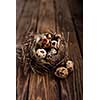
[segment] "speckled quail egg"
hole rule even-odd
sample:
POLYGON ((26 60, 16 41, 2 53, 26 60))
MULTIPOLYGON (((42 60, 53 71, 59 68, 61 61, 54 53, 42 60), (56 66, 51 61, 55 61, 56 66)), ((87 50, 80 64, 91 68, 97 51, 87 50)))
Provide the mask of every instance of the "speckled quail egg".
POLYGON ((49 39, 53 38, 52 37, 50 33, 46 33, 46 37, 49 39))
POLYGON ((41 59, 46 57, 47 52, 43 49, 37 49, 36 53, 36 57, 41 58, 41 59))
POLYGON ((55 75, 60 78, 66 78, 68 75, 68 69, 64 67, 58 67, 55 72, 55 75))
POLYGON ((70 60, 69 59, 66 63, 66 66, 68 70, 72 71, 74 66, 74 63, 70 60))
POLYGON ((49 40, 45 35, 42 39, 42 47, 45 48, 49 48, 50 46, 50 41, 49 40))
POLYGON ((54 55, 57 54, 57 50, 53 48, 52 48, 50 52, 52 54, 50 55, 54 55))
POLYGON ((42 40, 43 44, 48 44, 49 42, 50 41, 46 38, 43 38, 42 40))
POLYGON ((56 40, 52 40, 51 43, 51 47, 57 49, 58 49, 58 42, 56 40))
POLYGON ((47 57, 51 57, 52 55, 56 55, 57 54, 57 50, 53 48, 48 52, 47 57))

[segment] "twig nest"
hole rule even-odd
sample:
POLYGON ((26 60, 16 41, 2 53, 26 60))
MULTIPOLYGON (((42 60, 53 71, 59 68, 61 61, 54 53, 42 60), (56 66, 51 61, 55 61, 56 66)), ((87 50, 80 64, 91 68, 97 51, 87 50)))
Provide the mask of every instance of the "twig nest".
POLYGON ((44 49, 37 49, 36 53, 36 57, 41 58, 45 58, 47 53, 44 49))
POLYGON ((73 71, 74 65, 73 61, 69 60, 66 62, 66 66, 69 71, 73 71))
POLYGON ((68 52, 67 45, 65 44, 67 44, 64 38, 64 34, 57 34, 56 32, 52 33, 51 32, 47 33, 39 33, 35 35, 29 36, 23 45, 21 53, 22 53, 22 58, 21 60, 19 55, 20 53, 18 50, 18 54, 17 56, 19 57, 17 57, 20 62, 25 63, 25 66, 30 66, 33 72, 35 71, 35 72, 43 74, 43 73, 47 72, 47 73, 49 72, 54 75, 58 77, 58 78, 62 78, 62 79, 67 77, 69 73, 73 70, 74 64, 73 62, 69 60, 67 62, 68 54, 67 56, 68 52))
POLYGON ((66 71, 69 69, 65 68, 67 66, 64 66, 64 68, 62 67, 63 68, 59 67, 61 68, 57 68, 62 65, 62 66, 65 65, 66 65, 67 56, 66 53, 67 52, 66 41, 64 40, 64 36, 62 34, 52 33, 39 33, 41 34, 37 33, 39 34, 34 35, 34 37, 31 37, 32 40, 30 45, 28 49, 30 51, 27 51, 31 54, 29 54, 30 58, 30 63, 32 68, 38 72, 42 73, 45 72, 54 72, 55 69, 56 71, 56 76, 63 78, 67 76, 68 72, 66 71), (61 64, 64 63, 63 65, 61 64))
POLYGON ((68 75, 68 69, 64 67, 58 67, 55 72, 55 75, 60 78, 62 78, 62 79, 67 77, 68 75))

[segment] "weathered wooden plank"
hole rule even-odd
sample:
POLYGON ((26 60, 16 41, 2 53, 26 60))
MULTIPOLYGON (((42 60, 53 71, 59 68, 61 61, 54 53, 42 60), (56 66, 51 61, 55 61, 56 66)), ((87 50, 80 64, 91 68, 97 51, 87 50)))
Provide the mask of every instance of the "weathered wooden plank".
MULTIPOLYGON (((16 39, 17 45, 24 41, 25 38, 23 38, 27 35, 28 35, 29 32, 32 31, 34 32, 35 30, 35 26, 36 28, 38 14, 39 4, 39 0, 27 0, 25 1, 25 5, 24 7, 22 3, 20 6, 16 6, 19 7, 17 10, 16 20, 18 24, 16 35, 16 39), (20 16, 20 21, 18 20, 17 19, 20 16), (23 9, 23 11, 24 12, 19 11, 20 10, 23 9), (22 13, 20 14, 19 12, 20 12, 22 13)), ((30 73, 28 73, 25 75, 24 71, 25 71, 24 67, 26 67, 22 64, 19 64, 17 60, 16 64, 17 62, 16 69, 16 94, 17 100, 28 100, 29 83, 30 79, 30 73)), ((21 1, 20 1, 21 3, 23 2, 21 1)), ((19 49, 22 50, 22 49, 23 48, 19 49)), ((23 52, 21 51, 20 51, 21 53, 23 52)), ((17 27, 17 24, 16 25, 17 27)))
POLYGON ((76 16, 73 16, 73 21, 76 33, 77 33, 77 37, 80 48, 82 56, 83 56, 83 25, 82 16, 78 15, 74 15, 76 16))
POLYGON ((16 58, 16 99, 19 100, 27 100, 28 96, 28 89, 29 91, 28 86, 30 77, 30 73, 25 73, 25 67, 23 63, 22 64, 23 61, 22 55, 23 57, 23 50, 22 46, 18 45, 16 51, 16 55, 17 53, 16 58), (19 60, 21 57, 22 59, 20 60, 19 60), (18 58, 19 56, 20 58, 18 58))
POLYGON ((55 32, 55 12, 53 2, 53 0, 41 0, 41 4, 40 7, 41 5, 40 9, 39 20, 37 32, 42 31, 40 32, 44 31, 48 31, 49 29, 55 32))
POLYGON ((68 0, 70 11, 71 11, 72 19, 74 26, 76 32, 79 45, 80 46, 81 54, 83 54, 83 0, 73 0, 75 1, 71 0, 68 0))
POLYGON ((22 42, 24 39, 27 33, 29 33, 29 32, 32 28, 32 31, 34 31, 36 27, 37 23, 37 19, 39 11, 39 0, 28 0, 24 8, 22 9, 24 9, 20 19, 20 21, 18 21, 16 27, 17 25, 16 29, 17 27, 16 31, 17 35, 16 40, 18 42, 22 42))
POLYGON ((23 66, 17 66, 18 68, 17 67, 16 80, 16 99, 19 100, 27 100, 28 96, 28 90, 29 78, 29 74, 25 75, 24 76, 23 68, 24 70, 23 66))
POLYGON ((67 37, 67 33, 68 31, 70 35, 69 44, 69 54, 70 58, 74 61, 75 65, 74 71, 66 80, 56 81, 54 77, 51 77, 48 75, 47 74, 43 76, 36 74, 34 74, 31 72, 26 75, 24 75, 24 66, 17 66, 18 70, 17 68, 17 100, 59 100, 82 100, 82 74, 82 59, 76 35, 73 24, 71 19, 72 19, 71 15, 69 11, 67 1, 64 0, 41 0, 41 2, 37 0, 28 0, 25 7, 17 29, 17 41, 19 42, 24 41, 24 36, 31 31, 33 31, 33 32, 37 30, 37 32, 48 31, 48 29, 50 29, 54 31, 62 32, 62 30, 65 34, 66 39, 67 37), (55 18, 55 14, 56 12, 56 20, 55 18), (53 5, 53 1, 54 1, 54 4, 56 5, 53 5), (42 4, 39 6, 40 2, 42 4), (56 11, 55 12, 53 6, 54 7, 56 11), (61 95, 60 92, 59 90, 61 90, 61 95), (39 12, 39 16, 38 18, 38 14, 39 12), (60 85, 59 86, 59 81, 60 83, 60 85), (61 85, 61 88, 59 87, 61 85), (40 6, 40 10, 39 8, 40 6), (33 10, 34 8, 34 12, 33 10))
POLYGON ((16 25, 17 27, 17 23, 20 21, 18 21, 20 18, 23 12, 25 6, 27 2, 27 0, 16 0, 16 25))
POLYGON ((29 88, 29 93, 28 100, 51 100, 52 97, 52 100, 59 100, 59 94, 57 90, 59 88, 55 81, 55 79, 50 79, 52 78, 48 77, 48 75, 41 76, 41 75, 31 73, 30 81, 29 88))
MULTIPOLYGON (((60 100, 59 97, 59 87, 57 83, 57 82, 54 77, 50 77, 50 75, 46 73, 46 74, 42 76, 37 74, 31 74, 29 88, 29 96, 28 100, 52 100, 50 99, 55 100, 60 100)), ((41 0, 40 6, 40 10, 38 23, 37 28, 37 32, 41 32, 48 31, 48 29, 53 29, 51 30, 55 31, 55 17, 53 5, 53 0, 41 0)))
POLYGON ((57 28, 58 33, 59 31, 62 32, 60 31, 64 32, 66 39, 68 38, 67 34, 69 31, 69 54, 70 58, 74 61, 75 65, 73 73, 71 73, 67 79, 60 81, 61 87, 61 99, 64 100, 82 100, 82 58, 80 50, 77 39, 73 24, 71 15, 69 10, 68 3, 66 0, 55 0, 54 4, 55 3, 56 14, 57 28))

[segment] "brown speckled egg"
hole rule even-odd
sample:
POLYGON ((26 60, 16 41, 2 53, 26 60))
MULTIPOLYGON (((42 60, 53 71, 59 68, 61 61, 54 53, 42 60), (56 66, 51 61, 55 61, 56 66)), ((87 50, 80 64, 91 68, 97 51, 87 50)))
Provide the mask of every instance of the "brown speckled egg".
POLYGON ((57 49, 58 49, 58 42, 56 40, 52 40, 51 43, 51 47, 57 49))
POLYGON ((66 78, 68 75, 68 69, 64 67, 58 67, 55 72, 55 75, 60 78, 66 78))
POLYGON ((45 58, 47 53, 46 52, 44 49, 37 49, 35 57, 36 55, 37 59, 40 58, 45 58))
POLYGON ((72 71, 74 66, 74 65, 73 61, 69 60, 66 62, 66 66, 69 71, 72 71))

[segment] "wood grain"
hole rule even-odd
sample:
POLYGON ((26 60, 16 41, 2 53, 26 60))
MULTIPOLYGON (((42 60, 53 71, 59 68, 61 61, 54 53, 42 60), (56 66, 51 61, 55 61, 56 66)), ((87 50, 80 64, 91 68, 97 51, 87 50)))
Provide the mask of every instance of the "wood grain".
POLYGON ((37 31, 38 32, 42 32, 51 30, 55 32, 55 12, 53 2, 53 0, 41 0, 40 11, 39 16, 39 20, 37 28, 38 26, 37 31))
MULTIPOLYGON (((37 21, 39 7, 37 7, 39 4, 39 0, 28 0, 26 1, 25 2, 25 6, 23 6, 23 4, 20 6, 18 6, 19 2, 17 5, 17 8, 15 9, 18 9, 16 13, 16 16, 18 16, 18 21, 16 18, 17 23, 16 21, 16 44, 18 45, 22 43, 20 42, 23 42, 25 38, 30 31, 33 31, 34 33, 37 21), (24 9, 20 12, 22 13, 19 13, 21 9, 24 9)), ((24 66, 20 64, 19 65, 17 61, 16 64, 17 62, 16 69, 16 87, 17 91, 16 89, 17 100, 28 100, 29 83, 30 77, 30 73, 29 73, 25 75, 24 72, 24 66)), ((18 1, 21 3, 23 3, 23 1, 18 1)))
MULTIPOLYGON (((48 73, 47 73, 43 75, 35 74, 30 70, 29 71, 26 75, 24 72, 24 67, 26 67, 22 64, 19 64, 17 60, 16 64, 16 93, 17 95, 16 96, 17 100, 83 100, 83 72, 82 55, 81 51, 82 51, 79 45, 79 41, 77 39, 77 34, 75 28, 76 26, 77 30, 80 30, 80 21, 79 21, 77 26, 76 22, 77 24, 77 20, 76 20, 74 25, 73 20, 72 12, 70 12, 69 3, 71 2, 67 2, 70 0, 17 0, 16 3, 16 44, 18 45, 22 43, 25 39, 25 37, 29 35, 32 31, 35 35, 36 32, 46 32, 51 30, 54 32, 63 32, 64 34, 69 47, 68 48, 69 54, 68 52, 69 58, 73 60, 75 65, 74 67, 74 71, 65 79, 61 80, 56 78, 48 73), (68 39, 68 32, 69 34, 69 42, 68 39)), ((81 34, 80 37, 82 37, 81 34)))
POLYGON ((59 87, 58 87, 57 83, 56 83, 54 78, 52 78, 47 75, 42 76, 37 74, 32 75, 34 74, 32 73, 31 72, 29 87, 29 93, 28 100, 38 100, 39 97, 39 100, 51 100, 52 97, 52 100, 59 100, 59 95, 58 91, 57 91, 59 87))
POLYGON ((72 19, 74 26, 76 32, 77 38, 81 52, 82 56, 83 54, 83 0, 68 0, 69 8, 71 13, 72 19))
MULTIPOLYGON (((50 77, 49 74, 44 74, 46 75, 41 76, 37 74, 31 74, 31 78, 29 86, 30 86, 29 89, 29 100, 38 100, 39 97, 39 100, 51 100, 52 97, 52 100, 59 100, 59 87, 57 83, 57 82, 54 77, 50 77)), ((53 29, 51 30, 55 31, 55 17, 54 13, 53 0, 41 0, 40 9, 38 24, 37 28, 37 32, 44 32, 50 30, 48 29, 53 29)))
POLYGON ((57 29, 58 33, 60 31, 64 32, 66 39, 66 41, 68 37, 67 35, 69 32, 69 57, 73 60, 75 65, 73 73, 69 76, 66 80, 60 81, 61 87, 61 96, 62 100, 82 100, 82 58, 79 46, 76 35, 73 24, 71 14, 68 6, 68 2, 64 0, 60 1, 61 0, 55 0, 56 16, 57 25, 57 29))
POLYGON ((27 0, 16 0, 16 27, 18 22, 19 22, 20 18, 23 13, 24 8, 27 2, 27 0))
MULTIPOLYGON (((40 4, 39 0, 27 0, 25 5, 23 9, 24 9, 22 13, 21 11, 21 17, 20 18, 16 23, 16 33, 17 35, 16 40, 17 44, 23 42, 26 35, 28 33, 31 31, 33 31, 34 33, 37 23, 38 16, 39 10, 39 2, 40 4)), ((19 11, 21 9, 20 7, 19 11)), ((18 14, 17 12, 16 16, 18 14)))

